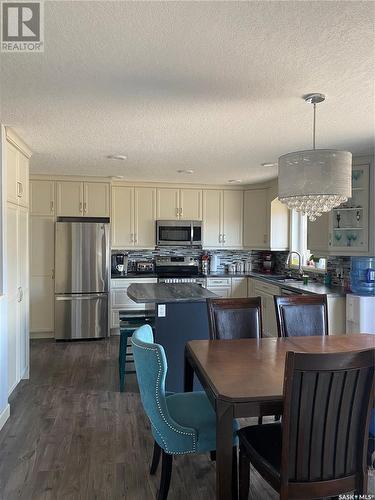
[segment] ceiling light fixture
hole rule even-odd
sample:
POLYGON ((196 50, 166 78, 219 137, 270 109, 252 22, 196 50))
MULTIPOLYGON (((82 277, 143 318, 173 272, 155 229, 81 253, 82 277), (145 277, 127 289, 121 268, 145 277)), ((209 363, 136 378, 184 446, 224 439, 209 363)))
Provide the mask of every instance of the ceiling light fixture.
POLYGON ((288 153, 280 157, 278 161, 279 171, 278 177, 279 199, 290 208, 309 216, 309 220, 313 221, 323 213, 331 211, 335 207, 346 201, 351 195, 351 174, 352 156, 351 152, 326 149, 316 149, 316 104, 323 102, 325 98, 324 94, 314 93, 304 97, 305 102, 313 104, 313 149, 288 153))
POLYGON ((181 169, 177 170, 178 173, 183 174, 193 174, 194 172, 194 170, 190 169, 181 169))
POLYGON ((242 183, 242 180, 240 179, 232 179, 228 180, 228 183, 242 183))
POLYGON ((262 163, 261 166, 264 167, 273 167, 277 166, 277 162, 264 162, 266 163, 262 163))
POLYGON ((126 155, 118 154, 110 154, 112 155, 107 155, 107 159, 114 160, 127 160, 127 156, 126 155))

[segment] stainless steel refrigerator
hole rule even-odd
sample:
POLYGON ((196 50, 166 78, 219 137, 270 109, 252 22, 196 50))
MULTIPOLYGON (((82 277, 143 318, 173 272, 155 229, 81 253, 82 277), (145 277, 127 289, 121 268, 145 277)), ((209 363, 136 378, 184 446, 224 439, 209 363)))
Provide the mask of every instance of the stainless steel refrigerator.
POLYGON ((57 221, 55 227, 55 339, 78 339, 99 338, 108 336, 109 278, 109 222, 73 221, 75 222, 57 221))

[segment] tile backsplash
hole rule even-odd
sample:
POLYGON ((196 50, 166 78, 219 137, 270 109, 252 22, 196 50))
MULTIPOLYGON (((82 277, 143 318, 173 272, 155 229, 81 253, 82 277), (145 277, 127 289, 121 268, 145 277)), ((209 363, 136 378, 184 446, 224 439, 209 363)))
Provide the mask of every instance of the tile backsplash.
MULTIPOLYGON (((195 249, 180 247, 161 247, 154 250, 131 250, 127 251, 129 258, 129 271, 133 269, 134 263, 141 260, 148 261, 152 261, 158 256, 167 256, 174 255, 195 257, 199 259, 206 253, 210 255, 216 254, 219 258, 218 272, 222 272, 226 271, 228 265, 237 261, 246 261, 251 260, 253 270, 261 273, 262 269, 263 251, 249 250, 222 250, 206 251, 199 249, 195 249)), ((344 257, 330 256, 327 260, 327 273, 331 274, 332 278, 332 284, 339 286, 343 285, 344 280, 349 280, 350 266, 351 266, 350 257, 344 257), (336 276, 339 272, 340 276, 336 276)), ((287 251, 279 252, 272 252, 273 258, 273 267, 272 272, 276 274, 285 274, 285 263, 288 255, 287 251)), ((310 270, 309 275, 311 280, 318 282, 323 282, 324 278, 324 273, 315 273, 310 270)), ((113 250, 112 253, 118 253, 118 250, 113 250)), ((291 274, 298 274, 295 270, 291 274)))

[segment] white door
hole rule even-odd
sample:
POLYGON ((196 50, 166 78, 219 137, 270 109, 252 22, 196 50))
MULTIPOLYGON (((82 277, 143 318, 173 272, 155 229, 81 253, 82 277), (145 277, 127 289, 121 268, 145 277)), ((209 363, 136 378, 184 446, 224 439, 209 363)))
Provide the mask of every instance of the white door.
POLYGON ((179 219, 180 215, 179 194, 179 190, 175 188, 157 188, 157 219, 162 220, 172 220, 179 219))
POLYGON ((232 288, 231 289, 231 297, 236 298, 245 298, 248 296, 247 293, 247 279, 246 277, 243 277, 239 278, 232 278, 231 283, 232 288))
POLYGON ((223 242, 225 247, 242 247, 243 237, 243 191, 239 191, 223 190, 223 242))
POLYGON ((114 186, 112 189, 112 218, 111 222, 112 234, 112 247, 121 248, 129 248, 134 246, 134 188, 125 186, 114 186))
POLYGON ((142 248, 151 248, 155 247, 155 240, 156 230, 155 226, 156 212, 156 189, 149 187, 136 187, 134 191, 134 234, 135 246, 142 248))
POLYGON ((222 190, 203 190, 203 247, 222 247, 222 231, 221 227, 222 207, 222 190))
POLYGON ((83 182, 67 181, 57 181, 56 184, 57 212, 57 216, 83 216, 83 182))
POLYGON ((18 210, 17 205, 7 204, 7 234, 6 238, 7 244, 7 292, 8 334, 8 392, 10 394, 17 384, 18 380, 19 364, 18 360, 19 344, 19 299, 20 295, 18 285, 18 269, 17 271, 18 261, 17 253, 18 223, 18 210))
POLYGON ((253 249, 264 249, 269 247, 269 227, 268 220, 269 216, 268 199, 268 189, 255 189, 251 190, 245 191, 244 196, 244 246, 253 249))
POLYGON ((21 153, 19 151, 18 175, 19 205, 26 207, 30 206, 29 205, 29 159, 21 153))
POLYGON ((18 204, 19 185, 17 184, 18 180, 18 171, 19 151, 11 144, 8 141, 6 144, 6 154, 7 176, 7 201, 12 202, 10 203, 18 204))
POLYGON ((198 189, 180 189, 180 218, 186 220, 202 220, 202 190, 198 189))
POLYGON ((110 186, 108 183, 86 182, 84 184, 84 215, 91 217, 109 217, 110 213, 110 186))
POLYGON ((55 201, 54 190, 54 181, 44 180, 30 180, 30 211, 31 215, 41 215, 48 216, 54 214, 54 205, 55 201))

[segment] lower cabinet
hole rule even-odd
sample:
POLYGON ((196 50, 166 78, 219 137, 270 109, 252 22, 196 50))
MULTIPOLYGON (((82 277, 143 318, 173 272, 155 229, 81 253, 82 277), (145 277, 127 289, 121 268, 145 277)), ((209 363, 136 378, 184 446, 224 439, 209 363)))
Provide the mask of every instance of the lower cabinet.
POLYGON ((232 291, 232 278, 207 278, 207 283, 206 287, 207 289, 221 298, 230 298, 232 291))
POLYGON ((151 304, 142 304, 136 303, 128 297, 127 292, 128 287, 133 283, 138 283, 142 284, 149 283, 157 283, 157 278, 120 278, 118 279, 111 279, 110 306, 111 315, 110 316, 110 329, 119 329, 119 312, 125 310, 146 310, 151 304))
POLYGON ((261 298, 262 309, 263 331, 263 337, 277 337, 277 328, 276 315, 274 303, 274 295, 280 295, 280 288, 274 285, 268 284, 258 280, 255 280, 254 287, 254 296, 260 296, 261 298))
POLYGON ((247 293, 247 278, 245 277, 241 277, 237 278, 232 278, 231 281, 231 297, 236 298, 245 298, 248 296, 247 293))

